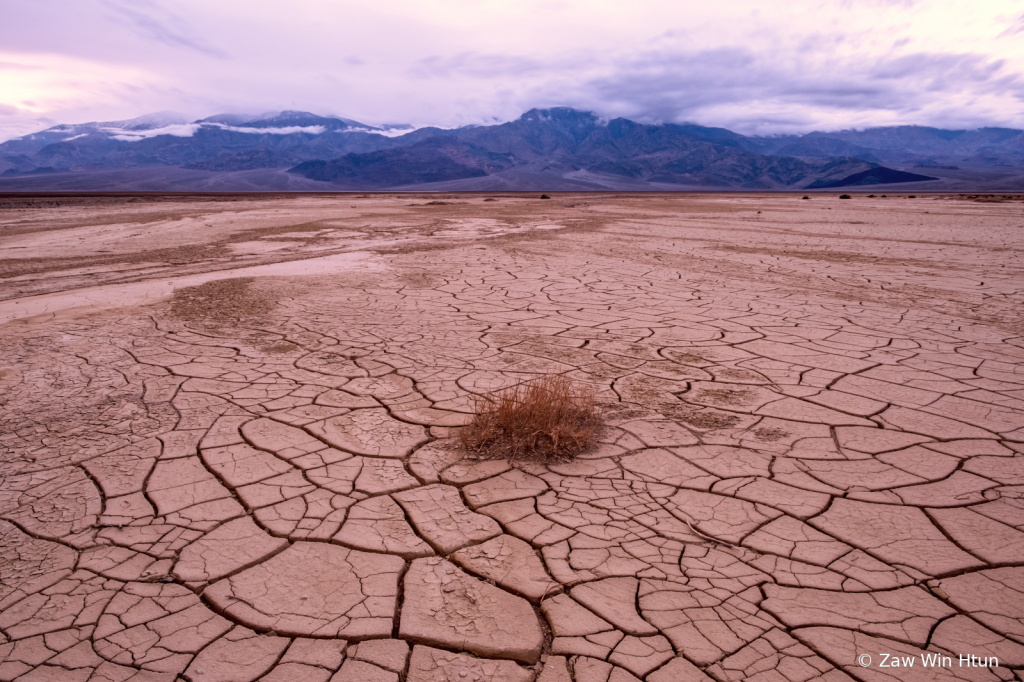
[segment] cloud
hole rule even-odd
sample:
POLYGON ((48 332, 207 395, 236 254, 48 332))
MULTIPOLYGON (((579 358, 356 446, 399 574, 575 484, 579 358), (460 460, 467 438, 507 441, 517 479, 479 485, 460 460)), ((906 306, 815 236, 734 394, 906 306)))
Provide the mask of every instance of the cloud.
POLYGON ((557 69, 557 64, 523 56, 479 53, 480 52, 465 52, 452 56, 435 55, 419 60, 410 71, 411 76, 419 78, 435 78, 442 79, 454 76, 465 76, 487 78, 499 78, 506 75, 520 77, 530 74, 557 69))
POLYGON ((129 131, 118 128, 110 127, 99 128, 100 132, 104 132, 112 135, 112 139, 123 141, 137 141, 149 138, 165 135, 180 137, 192 137, 202 126, 199 124, 177 124, 153 129, 134 131, 129 131))
POLYGON ((121 0, 104 0, 103 4, 114 12, 140 29, 153 39, 170 47, 183 47, 214 58, 227 58, 226 52, 205 44, 198 38, 188 35, 189 31, 185 23, 175 15, 165 11, 151 0, 132 0, 131 4, 127 4, 121 0))
POLYGON ((28 65, 20 63, 4 61, 0 61, 0 70, 36 71, 41 69, 41 66, 33 65, 28 65))
POLYGON ((1009 27, 998 35, 999 38, 1010 37, 1017 35, 1024 31, 1024 13, 1016 17, 1010 27, 1009 27))
POLYGON ((404 126, 383 128, 384 129, 356 128, 350 128, 340 132, 344 133, 369 133, 379 135, 386 137, 400 137, 425 126, 405 125, 404 126))
POLYGON ((16 127, 2 116, 0 140, 43 116, 65 122, 127 119, 149 111, 172 109, 190 112, 191 120, 223 112, 293 109, 335 114, 369 123, 396 121, 450 127, 506 121, 533 107, 564 105, 647 121, 691 121, 765 133, 901 124, 1024 127, 1024 43, 1024 16, 1001 3, 964 3, 960 0, 789 0, 778 7, 754 0, 702 4, 655 0, 626 4, 604 0, 518 0, 514 3, 471 0, 383 0, 373 3, 291 0, 16 0, 0 22, 0 63, 42 65, 43 69, 0 68, 0 100, 26 110, 16 127))
POLYGON ((166 135, 178 137, 191 137, 202 128, 214 128, 232 132, 248 134, 256 134, 287 135, 301 133, 316 135, 323 134, 327 129, 323 126, 295 126, 262 128, 233 126, 217 123, 192 123, 190 124, 176 124, 143 130, 129 130, 113 127, 102 127, 98 130, 112 135, 112 139, 123 141, 136 141, 166 135))
POLYGON ((234 132, 254 134, 275 134, 286 135, 300 133, 319 135, 326 131, 325 126, 299 126, 269 127, 265 128, 245 127, 230 126, 218 124, 213 124, 223 129, 234 132))
MULTIPOLYGON (((934 123, 949 121, 957 102, 972 102, 974 111, 961 107, 960 123, 983 125, 1000 121, 998 101, 1024 94, 1023 78, 1006 61, 981 54, 915 52, 904 55, 864 59, 861 55, 839 56, 817 44, 798 58, 772 55, 743 46, 694 51, 671 46, 625 54, 581 53, 561 59, 558 70, 574 72, 575 78, 541 79, 522 99, 547 105, 563 104, 650 122, 690 122, 729 127, 745 133, 799 132, 814 128, 833 129, 867 124, 934 123)), ((473 69, 462 66, 471 60, 447 63, 448 70, 461 69, 465 75, 474 75, 473 69)))
MULTIPOLYGON (((909 79, 934 81, 939 79, 952 82, 953 86, 970 82, 980 83, 993 82, 1006 65, 1004 60, 991 60, 984 55, 970 54, 917 52, 895 58, 879 60, 867 73, 868 77, 875 79, 892 79, 905 80, 909 79)), ((1007 83, 1003 80, 999 80, 1000 87, 1007 83)), ((1016 80, 1018 76, 1007 76, 1012 80, 1016 80)))

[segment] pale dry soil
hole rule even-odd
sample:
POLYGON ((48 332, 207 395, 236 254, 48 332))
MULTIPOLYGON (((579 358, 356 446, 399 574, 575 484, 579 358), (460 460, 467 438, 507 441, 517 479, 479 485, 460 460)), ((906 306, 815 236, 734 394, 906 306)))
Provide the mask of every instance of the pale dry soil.
POLYGON ((4 199, 0 221, 0 680, 95 682, 328 682, 608 682, 1022 679, 1024 662, 1024 214, 1020 202, 984 203, 945 197, 876 199, 735 194, 662 196, 384 196, 4 199), (473 460, 454 445, 477 395, 554 372, 595 387, 606 423, 598 446, 569 464, 473 460), (960 668, 959 654, 999 658, 998 668, 960 668), (917 660, 915 668, 881 668, 882 653, 917 660), (951 668, 925 668, 921 653, 951 655, 951 668))

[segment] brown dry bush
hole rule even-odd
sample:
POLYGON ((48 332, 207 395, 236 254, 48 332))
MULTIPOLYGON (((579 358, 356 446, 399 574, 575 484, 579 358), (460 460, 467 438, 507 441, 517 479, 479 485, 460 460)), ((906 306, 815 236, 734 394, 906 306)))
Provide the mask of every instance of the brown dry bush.
POLYGON ((593 445, 602 422, 596 406, 595 390, 577 386, 569 379, 559 374, 520 384, 490 396, 474 396, 474 416, 471 422, 459 431, 461 443, 466 450, 488 458, 526 458, 544 461, 557 461, 570 459, 593 445))

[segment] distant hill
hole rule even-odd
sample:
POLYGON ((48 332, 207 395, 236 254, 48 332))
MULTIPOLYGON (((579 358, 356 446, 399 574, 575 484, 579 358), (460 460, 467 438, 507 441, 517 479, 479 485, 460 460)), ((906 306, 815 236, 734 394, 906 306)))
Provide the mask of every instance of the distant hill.
POLYGON ((894 184, 937 180, 938 178, 919 174, 895 170, 883 167, 876 167, 836 180, 830 181, 818 180, 807 187, 811 189, 849 187, 867 185, 894 184))
POLYGON ((1024 131, 1013 129, 946 130, 915 125, 766 137, 745 136, 726 129, 689 124, 644 124, 621 118, 610 120, 569 108, 532 109, 514 121, 490 126, 469 126, 457 129, 376 127, 341 117, 327 117, 300 111, 273 112, 256 116, 225 113, 193 121, 168 111, 129 120, 60 125, 0 144, 0 191, 41 191, 75 187, 121 189, 125 170, 145 171, 146 187, 172 190, 203 186, 246 189, 266 185, 332 189, 446 188, 589 189, 691 189, 806 190, 905 183, 918 190, 1024 190, 1024 131), (302 182, 294 183, 275 175, 285 170, 302 182), (203 173, 162 172, 162 168, 203 173), (928 169, 927 176, 909 169, 928 169))

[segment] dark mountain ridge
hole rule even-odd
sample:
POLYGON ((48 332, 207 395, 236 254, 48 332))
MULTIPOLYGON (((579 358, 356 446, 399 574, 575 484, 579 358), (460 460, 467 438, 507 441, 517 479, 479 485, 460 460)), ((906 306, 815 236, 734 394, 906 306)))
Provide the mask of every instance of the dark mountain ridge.
POLYGON ((960 182, 997 179, 1012 186, 1024 177, 1024 131, 1007 128, 948 130, 918 126, 901 126, 768 137, 747 137, 726 129, 689 124, 643 124, 623 118, 605 120, 590 112, 560 107, 530 110, 516 120, 496 125, 445 129, 429 127, 405 131, 373 127, 354 120, 291 110, 255 116, 222 114, 193 121, 167 111, 126 121, 62 125, 0 144, 0 190, 16 192, 21 176, 42 177, 56 188, 71 175, 120 169, 175 168, 212 173, 290 169, 291 173, 330 188, 387 188, 455 182, 451 187, 488 187, 487 177, 499 185, 543 190, 594 179, 598 187, 695 187, 773 190, 836 187, 846 181, 881 184, 901 182, 928 183, 950 188, 960 182), (909 169, 936 169, 934 174, 911 173, 909 169))
POLYGON ((559 176, 580 171, 658 184, 757 189, 778 189, 799 185, 803 180, 836 179, 878 165, 854 158, 805 159, 757 154, 740 148, 739 141, 712 129, 700 138, 691 133, 701 131, 695 126, 647 125, 620 118, 605 122, 592 113, 563 108, 529 111, 517 120, 498 125, 435 132, 435 137, 406 146, 366 153, 351 153, 330 163, 306 162, 289 171, 310 179, 326 180, 354 188, 381 188, 477 177, 516 168, 518 172, 559 176), (438 165, 435 174, 427 171, 433 159, 438 165), (458 149, 458 161, 451 155, 458 149), (706 138, 725 140, 724 144, 706 138))

